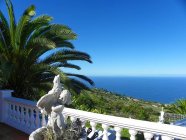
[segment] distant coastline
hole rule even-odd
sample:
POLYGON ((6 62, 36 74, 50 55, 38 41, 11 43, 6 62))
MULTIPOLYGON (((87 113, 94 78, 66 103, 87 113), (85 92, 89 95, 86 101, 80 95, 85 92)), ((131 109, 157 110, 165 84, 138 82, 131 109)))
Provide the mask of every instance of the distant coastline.
POLYGON ((186 78, 184 75, 183 77, 175 76, 170 77, 166 76, 153 77, 147 76, 93 76, 89 77, 95 82, 95 87, 105 89, 109 91, 114 92, 121 95, 125 95, 131 97, 144 100, 149 101, 164 103, 171 103, 178 99, 182 98, 186 98, 186 78))

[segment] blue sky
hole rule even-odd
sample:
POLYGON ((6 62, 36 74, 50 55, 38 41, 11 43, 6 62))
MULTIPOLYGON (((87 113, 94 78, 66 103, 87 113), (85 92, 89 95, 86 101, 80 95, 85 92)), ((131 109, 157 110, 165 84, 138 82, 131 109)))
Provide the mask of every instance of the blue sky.
MULTIPOLYGON (((13 0, 16 16, 19 17, 24 9, 31 4, 35 5, 37 9, 37 15, 43 14, 47 14, 54 17, 54 22, 69 25, 78 35, 78 39, 73 42, 77 50, 85 51, 91 55, 94 63, 90 64, 85 62, 74 62, 81 66, 82 70, 77 72, 85 75, 126 76, 145 76, 165 76, 186 75, 186 3, 182 0, 105 0, 87 0, 89 1, 81 0, 43 0, 45 1, 37 0, 13 0)), ((0 2, 0 7, 4 13, 5 11, 5 6, 2 0, 0 2)))

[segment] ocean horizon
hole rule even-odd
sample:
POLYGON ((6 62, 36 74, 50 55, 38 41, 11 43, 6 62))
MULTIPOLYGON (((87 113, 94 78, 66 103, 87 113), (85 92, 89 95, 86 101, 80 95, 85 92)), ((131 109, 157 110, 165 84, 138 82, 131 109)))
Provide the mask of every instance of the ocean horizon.
POLYGON ((181 77, 175 77, 177 76, 169 77, 168 76, 162 77, 141 76, 92 76, 90 77, 95 83, 95 87, 104 89, 121 95, 125 95, 131 97, 148 101, 151 101, 163 103, 172 103, 176 101, 177 99, 186 98, 186 78, 185 76, 181 77))

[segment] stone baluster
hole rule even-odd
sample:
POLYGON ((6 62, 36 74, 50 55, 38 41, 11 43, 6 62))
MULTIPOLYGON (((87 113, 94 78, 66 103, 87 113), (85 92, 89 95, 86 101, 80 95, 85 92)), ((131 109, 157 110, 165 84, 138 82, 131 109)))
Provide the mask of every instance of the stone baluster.
POLYGON ((13 104, 13 113, 14 121, 17 121, 17 117, 16 114, 17 116, 16 112, 17 114, 16 110, 16 106, 17 105, 13 104))
POLYGON ((25 125, 26 127, 28 122, 27 121, 27 110, 25 106, 24 109, 24 119, 25 125))
POLYGON ((45 114, 42 114, 42 126, 46 126, 46 123, 45 114))
POLYGON ((153 134, 151 133, 146 133, 145 131, 144 136, 145 140, 151 140, 153 136, 153 134))
POLYGON ((76 119, 76 118, 71 116, 70 119, 73 123, 76 119))
POLYGON ((18 104, 17 107, 17 112, 18 118, 17 116, 19 124, 21 124, 21 109, 20 111, 21 108, 18 104))
POLYGON ((135 130, 130 129, 129 132, 130 136, 130 140, 135 140, 135 137, 137 133, 137 131, 135 130))
POLYGON ((21 106, 21 123, 23 127, 25 124, 25 116, 24 111, 25 113, 24 108, 24 106, 21 106))
POLYGON ((121 138, 121 128, 119 127, 115 127, 114 129, 116 132, 116 140, 120 140, 121 138))
POLYGON ((86 123, 86 120, 81 119, 82 127, 85 127, 86 123))
POLYGON ((35 123, 34 110, 33 108, 30 108, 31 113, 30 111, 30 117, 31 129, 34 130, 35 128, 35 123))
POLYGON ((36 117, 35 120, 36 128, 39 128, 40 126, 40 120, 39 116, 40 112, 37 108, 36 110, 36 115, 35 113, 36 117))
POLYGON ((162 140, 172 140, 172 138, 167 136, 161 136, 162 140))
POLYGON ((9 102, 6 102, 8 101, 4 99, 9 98, 13 97, 12 96, 11 93, 14 91, 10 90, 0 90, 0 122, 2 123, 6 123, 6 121, 10 121, 9 122, 11 121, 10 116, 9 114, 8 116, 8 106, 9 102))
POLYGON ((12 121, 14 121, 15 120, 14 115, 14 104, 12 104, 12 112, 11 110, 12 116, 12 121))
POLYGON ((13 115, 14 111, 14 107, 13 104, 9 104, 11 105, 11 112, 10 110, 11 116, 11 121, 15 120, 14 119, 14 113, 13 115))
POLYGON ((94 122, 90 122, 90 124, 92 128, 92 132, 95 133, 96 129, 96 123, 94 122))
POLYGON ((16 119, 19 124, 20 122, 20 115, 19 106, 20 105, 16 104, 16 119))
POLYGON ((104 129, 103 132, 103 140, 108 140, 108 135, 107 131, 108 129, 108 125, 102 124, 102 128, 104 129))
POLYGON ((17 109, 16 111, 17 107, 15 103, 14 106, 14 118, 17 123, 17 109))
POLYGON ((8 119, 10 122, 11 118, 11 105, 8 101, 8 119))
POLYGON ((26 125, 29 129, 30 126, 30 124, 29 117, 30 119, 29 112, 29 108, 26 107, 26 117, 25 122, 26 120, 26 125))

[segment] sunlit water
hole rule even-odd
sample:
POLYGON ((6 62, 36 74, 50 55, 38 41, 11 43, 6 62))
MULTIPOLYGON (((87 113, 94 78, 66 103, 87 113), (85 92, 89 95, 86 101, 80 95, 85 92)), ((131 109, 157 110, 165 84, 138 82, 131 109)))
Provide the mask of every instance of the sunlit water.
POLYGON ((173 102, 177 99, 184 98, 186 98, 186 77, 91 77, 94 81, 96 85, 97 88, 101 88, 106 89, 110 91, 117 92, 118 94, 130 96, 136 98, 152 101, 155 101, 163 103, 169 103, 173 102))

